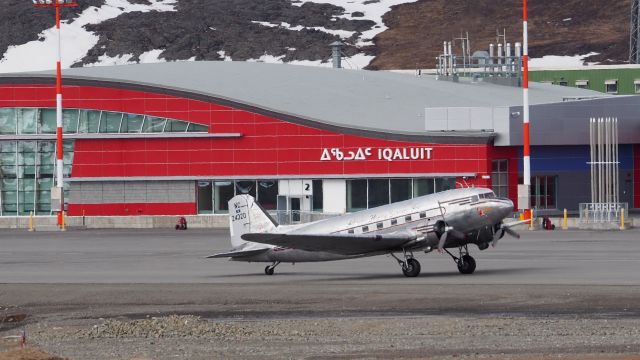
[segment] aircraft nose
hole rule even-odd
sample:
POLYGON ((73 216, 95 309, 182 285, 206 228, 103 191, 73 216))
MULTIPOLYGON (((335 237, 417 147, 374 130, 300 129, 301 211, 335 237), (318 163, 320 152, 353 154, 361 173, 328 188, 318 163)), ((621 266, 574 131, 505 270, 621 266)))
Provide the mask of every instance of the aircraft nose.
POLYGON ((512 201, 509 199, 504 199, 504 202, 502 206, 502 209, 505 214, 505 216, 509 216, 513 210, 514 209, 514 205, 512 201))

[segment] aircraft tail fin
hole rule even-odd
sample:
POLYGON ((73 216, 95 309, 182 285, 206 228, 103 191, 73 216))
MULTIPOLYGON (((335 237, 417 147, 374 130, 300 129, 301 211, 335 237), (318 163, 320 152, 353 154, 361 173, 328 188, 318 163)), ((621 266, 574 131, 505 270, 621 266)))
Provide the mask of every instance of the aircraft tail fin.
POLYGON ((252 196, 244 194, 235 196, 228 202, 230 217, 230 233, 232 248, 238 248, 248 242, 240 238, 244 233, 259 233, 274 232, 279 224, 267 213, 265 209, 256 202, 252 196))

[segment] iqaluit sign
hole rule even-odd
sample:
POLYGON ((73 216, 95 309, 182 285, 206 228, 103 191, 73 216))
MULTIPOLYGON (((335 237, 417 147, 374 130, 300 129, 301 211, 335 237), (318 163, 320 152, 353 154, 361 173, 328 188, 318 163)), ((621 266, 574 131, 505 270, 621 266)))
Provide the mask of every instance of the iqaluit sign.
POLYGON ((431 160, 433 148, 429 147, 399 147, 397 148, 358 148, 350 150, 345 150, 338 148, 324 148, 320 160, 323 161, 356 161, 377 160, 388 161, 419 160, 431 160))

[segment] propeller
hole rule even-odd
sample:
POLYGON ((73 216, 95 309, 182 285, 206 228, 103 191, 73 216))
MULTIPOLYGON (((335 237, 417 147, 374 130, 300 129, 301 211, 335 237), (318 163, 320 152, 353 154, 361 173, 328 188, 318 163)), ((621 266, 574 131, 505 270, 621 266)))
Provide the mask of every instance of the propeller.
POLYGON ((496 248, 498 241, 504 237, 505 233, 508 234, 513 237, 518 239, 520 238, 520 234, 513 230, 509 227, 504 226, 504 223, 501 222, 494 227, 494 231, 492 243, 492 246, 496 248))
POLYGON ((465 235, 464 233, 449 226, 443 221, 439 221, 437 225, 436 232, 439 236, 439 240, 437 248, 440 253, 444 247, 449 236, 452 236, 457 239, 464 239, 465 235))
POLYGON ((447 225, 444 212, 444 210, 439 201, 438 204, 441 214, 443 220, 438 222, 436 225, 436 233, 439 234, 439 240, 437 249, 441 254, 449 235, 451 235, 458 239, 464 239, 465 234, 457 230, 452 227, 447 225))

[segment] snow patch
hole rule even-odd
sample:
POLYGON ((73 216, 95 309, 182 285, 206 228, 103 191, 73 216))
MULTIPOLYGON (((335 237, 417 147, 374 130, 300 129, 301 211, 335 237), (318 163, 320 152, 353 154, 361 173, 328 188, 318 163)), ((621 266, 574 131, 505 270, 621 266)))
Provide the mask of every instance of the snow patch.
MULTIPOLYGON (((593 56, 600 54, 596 52, 592 52, 584 55, 566 56, 557 56, 551 55, 540 58, 534 58, 530 60, 530 67, 534 68, 572 68, 585 66, 584 59, 593 56)), ((593 65, 597 63, 589 63, 586 65, 593 65)))
POLYGON ((225 51, 223 50, 219 51, 217 53, 222 60, 225 61, 232 61, 232 58, 229 56, 227 56, 225 51))
POLYGON ((377 24, 371 29, 363 32, 360 36, 357 45, 362 46, 370 45, 371 40, 378 34, 387 29, 382 20, 383 15, 390 11, 392 6, 403 4, 416 2, 418 0, 382 0, 372 3, 365 3, 367 0, 301 0, 291 5, 300 6, 307 2, 320 3, 326 3, 341 7, 345 9, 345 14, 337 17, 353 20, 371 20, 377 24), (353 17, 351 13, 358 12, 365 14, 361 17, 353 17))
POLYGON ((97 66, 111 66, 120 65, 131 64, 134 62, 130 60, 133 58, 133 54, 124 54, 113 57, 104 54, 98 57, 99 62, 88 64, 88 67, 97 66))
MULTIPOLYGON (((133 4, 126 0, 106 0, 104 5, 98 8, 94 6, 88 7, 75 19, 71 22, 63 21, 61 27, 62 68, 67 68, 79 61, 97 44, 99 37, 93 33, 86 30, 84 25, 98 24, 106 20, 114 18, 125 13, 135 12, 166 11, 175 11, 176 0, 150 0, 150 4, 146 5, 140 4, 133 4)), ((53 27, 39 34, 39 39, 22 45, 10 46, 0 61, 0 73, 9 72, 38 71, 55 69, 57 58, 57 30, 53 27)), ((99 62, 95 65, 105 65, 115 63, 128 62, 133 55, 125 54, 112 58, 104 55, 104 63, 99 62)), ((150 52, 146 57, 152 60, 157 57, 155 53, 150 52)))
POLYGON ((324 27, 307 27, 300 25, 295 26, 291 26, 291 24, 284 22, 279 23, 281 24, 258 21, 252 21, 252 23, 258 24, 266 27, 273 28, 277 27, 286 29, 292 31, 300 31, 306 29, 310 29, 324 32, 333 35, 338 36, 343 39, 351 37, 355 33, 354 31, 338 30, 328 29, 324 27))

